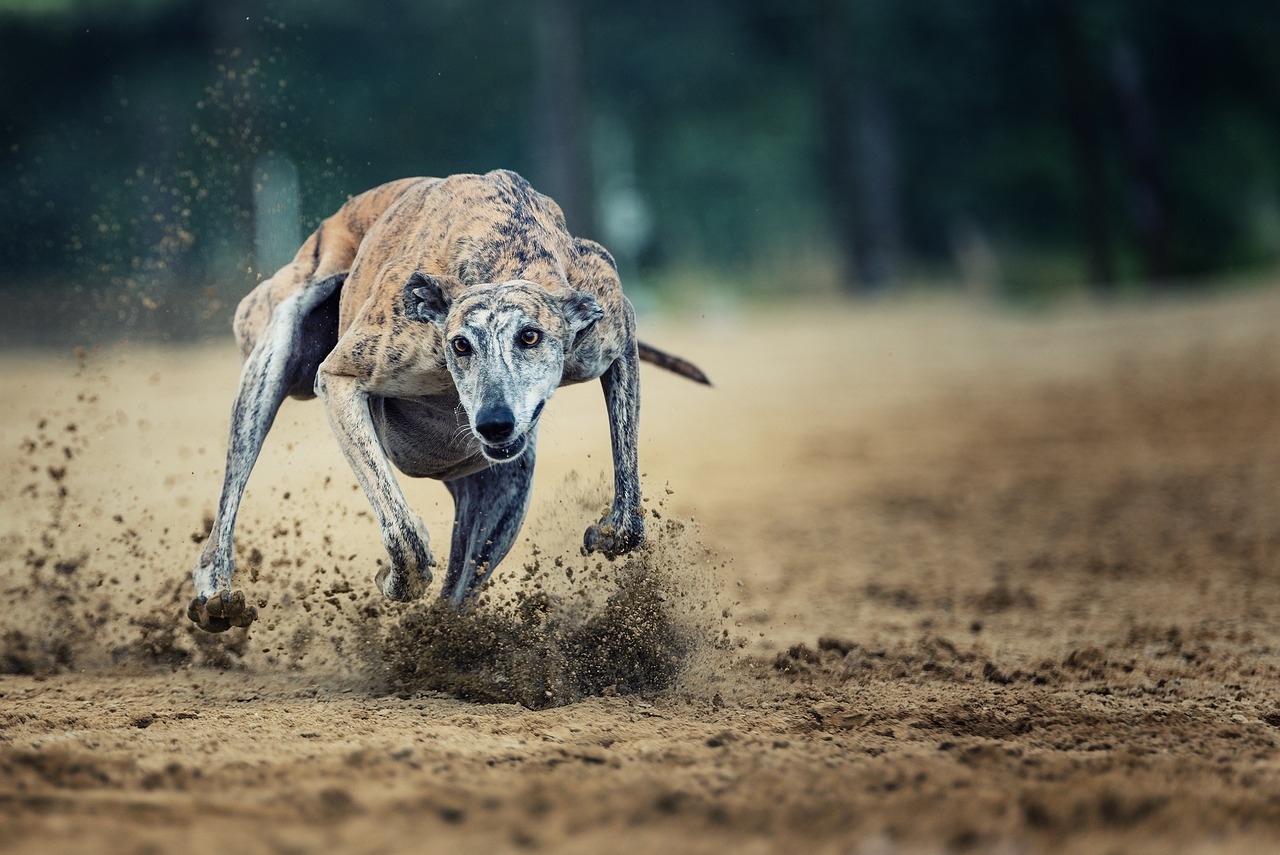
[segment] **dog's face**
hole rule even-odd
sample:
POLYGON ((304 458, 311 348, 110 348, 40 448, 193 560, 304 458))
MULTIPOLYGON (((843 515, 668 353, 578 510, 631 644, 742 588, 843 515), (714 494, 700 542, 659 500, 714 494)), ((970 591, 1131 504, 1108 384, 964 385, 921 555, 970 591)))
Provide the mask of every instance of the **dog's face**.
POLYGON ((404 288, 405 316, 437 324, 443 333, 447 365, 473 432, 486 458, 499 463, 516 459, 527 447, 530 432, 536 425, 544 405, 561 383, 566 355, 578 334, 604 315, 592 295, 566 287, 549 290, 529 281, 517 280, 462 290, 458 281, 449 277, 415 273, 404 288))

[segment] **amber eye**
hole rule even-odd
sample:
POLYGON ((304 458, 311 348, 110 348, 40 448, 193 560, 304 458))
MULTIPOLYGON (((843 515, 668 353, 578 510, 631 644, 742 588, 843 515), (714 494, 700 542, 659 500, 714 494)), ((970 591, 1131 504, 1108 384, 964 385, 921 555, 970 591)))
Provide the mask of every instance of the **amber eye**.
POLYGON ((519 339, 520 343, 526 347, 533 347, 539 343, 541 336, 540 332, 536 329, 532 328, 525 328, 520 332, 519 339))
POLYGON ((455 353, 459 355, 466 355, 470 353, 472 349, 470 341, 460 336, 452 339, 452 347, 455 353))

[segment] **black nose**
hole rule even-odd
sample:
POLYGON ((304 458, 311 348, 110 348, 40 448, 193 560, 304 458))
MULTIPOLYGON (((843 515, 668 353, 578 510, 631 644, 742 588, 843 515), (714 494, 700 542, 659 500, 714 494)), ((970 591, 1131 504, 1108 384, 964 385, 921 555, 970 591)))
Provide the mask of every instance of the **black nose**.
POLYGON ((493 443, 501 443, 511 439, 515 430, 514 414, 504 407, 495 407, 482 410, 478 416, 476 426, 477 432, 487 441, 493 443))

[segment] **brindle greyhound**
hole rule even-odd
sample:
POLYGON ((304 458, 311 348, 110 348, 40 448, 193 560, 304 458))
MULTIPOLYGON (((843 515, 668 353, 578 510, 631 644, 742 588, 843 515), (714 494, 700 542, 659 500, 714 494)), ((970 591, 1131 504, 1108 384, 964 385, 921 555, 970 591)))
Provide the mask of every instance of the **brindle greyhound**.
POLYGON ((427 530, 409 507, 390 466, 409 476, 442 479, 456 502, 452 542, 442 596, 458 604, 475 593, 510 549, 522 525, 530 494, 539 416, 556 387, 600 378, 610 421, 615 493, 609 512, 585 531, 584 548, 611 557, 631 551, 645 539, 638 470, 639 360, 647 360, 701 383, 709 382, 695 366, 636 341, 634 312, 621 287, 613 259, 601 245, 569 235, 561 209, 513 172, 498 171, 483 175, 404 179, 353 197, 311 235, 291 262, 251 292, 238 307, 233 327, 245 362, 232 412, 225 477, 213 527, 193 573, 196 593, 187 615, 203 629, 215 632, 252 623, 257 610, 232 588, 234 524, 247 479, 284 396, 321 399, 339 444, 376 514, 390 562, 375 577, 384 596, 401 602, 420 597, 432 579, 427 530))

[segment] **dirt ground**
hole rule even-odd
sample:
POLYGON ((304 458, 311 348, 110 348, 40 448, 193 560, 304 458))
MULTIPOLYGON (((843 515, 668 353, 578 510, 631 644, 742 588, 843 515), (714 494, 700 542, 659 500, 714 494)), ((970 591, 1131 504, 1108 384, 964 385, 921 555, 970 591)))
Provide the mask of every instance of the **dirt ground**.
MULTIPOLYGON (((371 581, 382 553, 375 525, 316 403, 287 402, 251 481, 241 516, 238 583, 262 608, 250 630, 203 636, 184 618, 190 573, 216 497, 238 360, 230 341, 189 348, 120 345, 80 354, 0 354, 0 589, 0 850, 16 852, 646 852, 1254 852, 1280 845, 1280 290, 1191 301, 1019 314, 937 299, 783 310, 717 306, 642 322, 643 338, 699 362, 717 385, 709 390, 646 368, 641 449, 652 548, 614 565, 578 555, 581 533, 607 501, 608 439, 598 388, 563 389, 543 419, 534 510, 483 605, 465 614, 379 603, 371 581)), ((403 481, 443 551, 452 510, 441 484, 403 481)))

